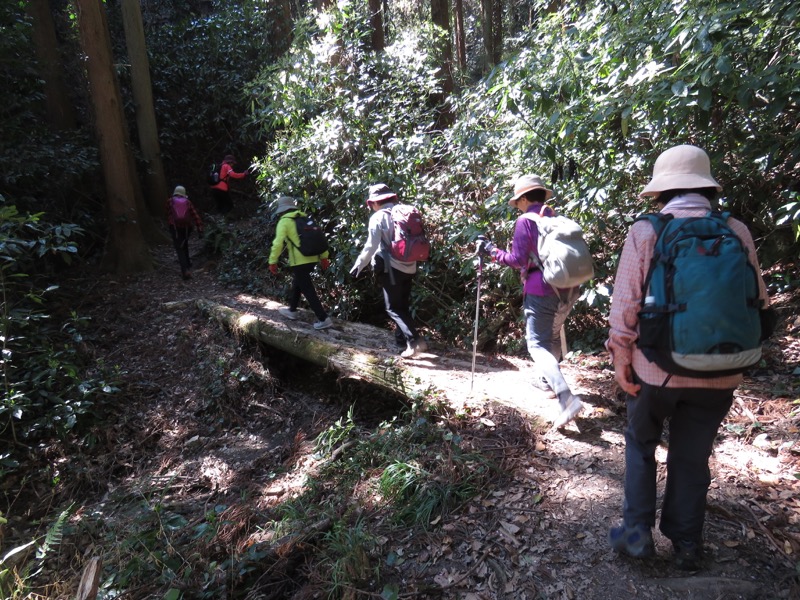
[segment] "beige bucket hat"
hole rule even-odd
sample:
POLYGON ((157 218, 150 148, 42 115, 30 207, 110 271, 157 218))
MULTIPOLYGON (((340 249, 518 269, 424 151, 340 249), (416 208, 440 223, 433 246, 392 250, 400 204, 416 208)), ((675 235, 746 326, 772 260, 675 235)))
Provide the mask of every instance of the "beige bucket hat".
POLYGON ((517 178, 514 184, 514 194, 508 202, 509 206, 514 206, 519 197, 529 191, 537 189, 543 189, 546 193, 545 200, 552 198, 552 191, 545 186, 540 176, 536 175, 524 175, 517 178))
POLYGON ((177 186, 176 186, 173 192, 173 196, 177 196, 188 197, 184 186, 179 185, 177 186))
POLYGON ((669 190, 706 188, 713 187, 719 191, 723 189, 711 175, 710 160, 705 151, 693 145, 679 145, 662 152, 655 161, 652 178, 639 195, 640 197, 657 196, 662 192, 669 190))
POLYGON ((293 209, 297 209, 297 204, 295 199, 289 196, 282 196, 278 198, 276 205, 274 209, 274 214, 282 214, 282 213, 293 209))

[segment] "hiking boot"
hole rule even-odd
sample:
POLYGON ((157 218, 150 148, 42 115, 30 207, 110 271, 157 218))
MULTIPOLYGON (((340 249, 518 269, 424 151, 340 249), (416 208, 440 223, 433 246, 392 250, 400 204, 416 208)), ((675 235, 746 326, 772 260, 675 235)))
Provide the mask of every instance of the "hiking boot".
POLYGON ((553 428, 559 428, 565 425, 577 417, 579 413, 583 410, 584 406, 579 396, 571 395, 566 405, 554 422, 553 428))
POLYGON ((297 320, 298 316, 298 311, 285 308, 279 308, 278 310, 279 314, 290 320, 297 320))
POLYGON ((417 353, 426 351, 429 348, 425 340, 420 338, 414 342, 409 342, 405 350, 399 355, 404 358, 408 358, 412 357, 417 353))
POLYGON ((326 317, 323 321, 317 321, 313 323, 313 328, 316 330, 321 330, 326 329, 332 327, 333 323, 330 317, 326 317))
POLYGON ((673 554, 675 565, 678 569, 689 571, 696 571, 702 568, 703 551, 702 543, 688 540, 673 541, 673 554))
POLYGON ((537 389, 544 391, 551 391, 550 386, 545 377, 540 375, 534 375, 530 381, 531 385, 537 389))
POLYGON ((610 545, 613 550, 618 553, 623 553, 635 558, 646 558, 654 556, 655 552, 655 548, 652 536, 651 528, 645 525, 628 526, 623 524, 609 529, 608 540, 610 545))

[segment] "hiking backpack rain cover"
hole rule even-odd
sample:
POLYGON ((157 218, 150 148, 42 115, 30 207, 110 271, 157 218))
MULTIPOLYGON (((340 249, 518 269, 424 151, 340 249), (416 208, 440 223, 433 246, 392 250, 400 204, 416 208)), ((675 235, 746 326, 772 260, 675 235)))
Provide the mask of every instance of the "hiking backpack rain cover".
MULTIPOLYGON (((522 213, 522 216, 536 223, 538 231, 538 259, 532 252, 531 261, 542 271, 544 281, 556 288, 571 288, 586 282, 594 276, 593 261, 581 227, 574 221, 562 215, 546 216, 532 212, 522 213)), ((542 211, 547 207, 543 206, 542 211)))
POLYGON ((321 255, 328 250, 328 243, 322 227, 310 216, 301 216, 292 217, 294 219, 300 243, 297 247, 301 254, 309 257, 321 255))
POLYGON ((640 216, 637 220, 648 220, 657 233, 653 256, 642 290, 638 345, 647 359, 672 374, 704 378, 739 373, 758 363, 761 357, 761 328, 759 292, 757 274, 749 260, 747 249, 727 223, 729 213, 710 212, 706 217, 673 218, 671 214, 659 213, 640 216))
POLYGON ((193 224, 190 209, 190 202, 188 198, 181 196, 172 196, 170 202, 170 210, 173 224, 177 227, 192 227, 193 224))
POLYGON ((389 209, 393 225, 390 253, 396 259, 403 262, 428 261, 430 254, 430 242, 426 235, 422 215, 416 207, 404 204, 396 204, 389 209))

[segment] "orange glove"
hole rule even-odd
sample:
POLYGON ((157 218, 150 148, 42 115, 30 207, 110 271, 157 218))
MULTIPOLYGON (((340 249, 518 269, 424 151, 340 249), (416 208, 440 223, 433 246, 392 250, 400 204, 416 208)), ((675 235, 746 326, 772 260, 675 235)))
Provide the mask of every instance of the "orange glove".
POLYGON ((277 264, 270 264, 269 267, 270 272, 274 275, 277 275, 279 270, 277 264))
POLYGON ((330 264, 330 260, 326 258, 324 258, 320 260, 322 270, 326 270, 329 268, 330 264))

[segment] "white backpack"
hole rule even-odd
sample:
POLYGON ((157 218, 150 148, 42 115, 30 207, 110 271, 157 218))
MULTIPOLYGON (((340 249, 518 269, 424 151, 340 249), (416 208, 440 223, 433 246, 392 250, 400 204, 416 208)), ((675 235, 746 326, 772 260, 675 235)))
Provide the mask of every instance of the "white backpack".
POLYGON ((521 215, 537 224, 538 232, 538 258, 532 253, 531 262, 542 271, 545 282, 556 288, 572 288, 589 280, 594 276, 593 261, 581 227, 574 221, 562 215, 548 216, 528 212, 521 215))

